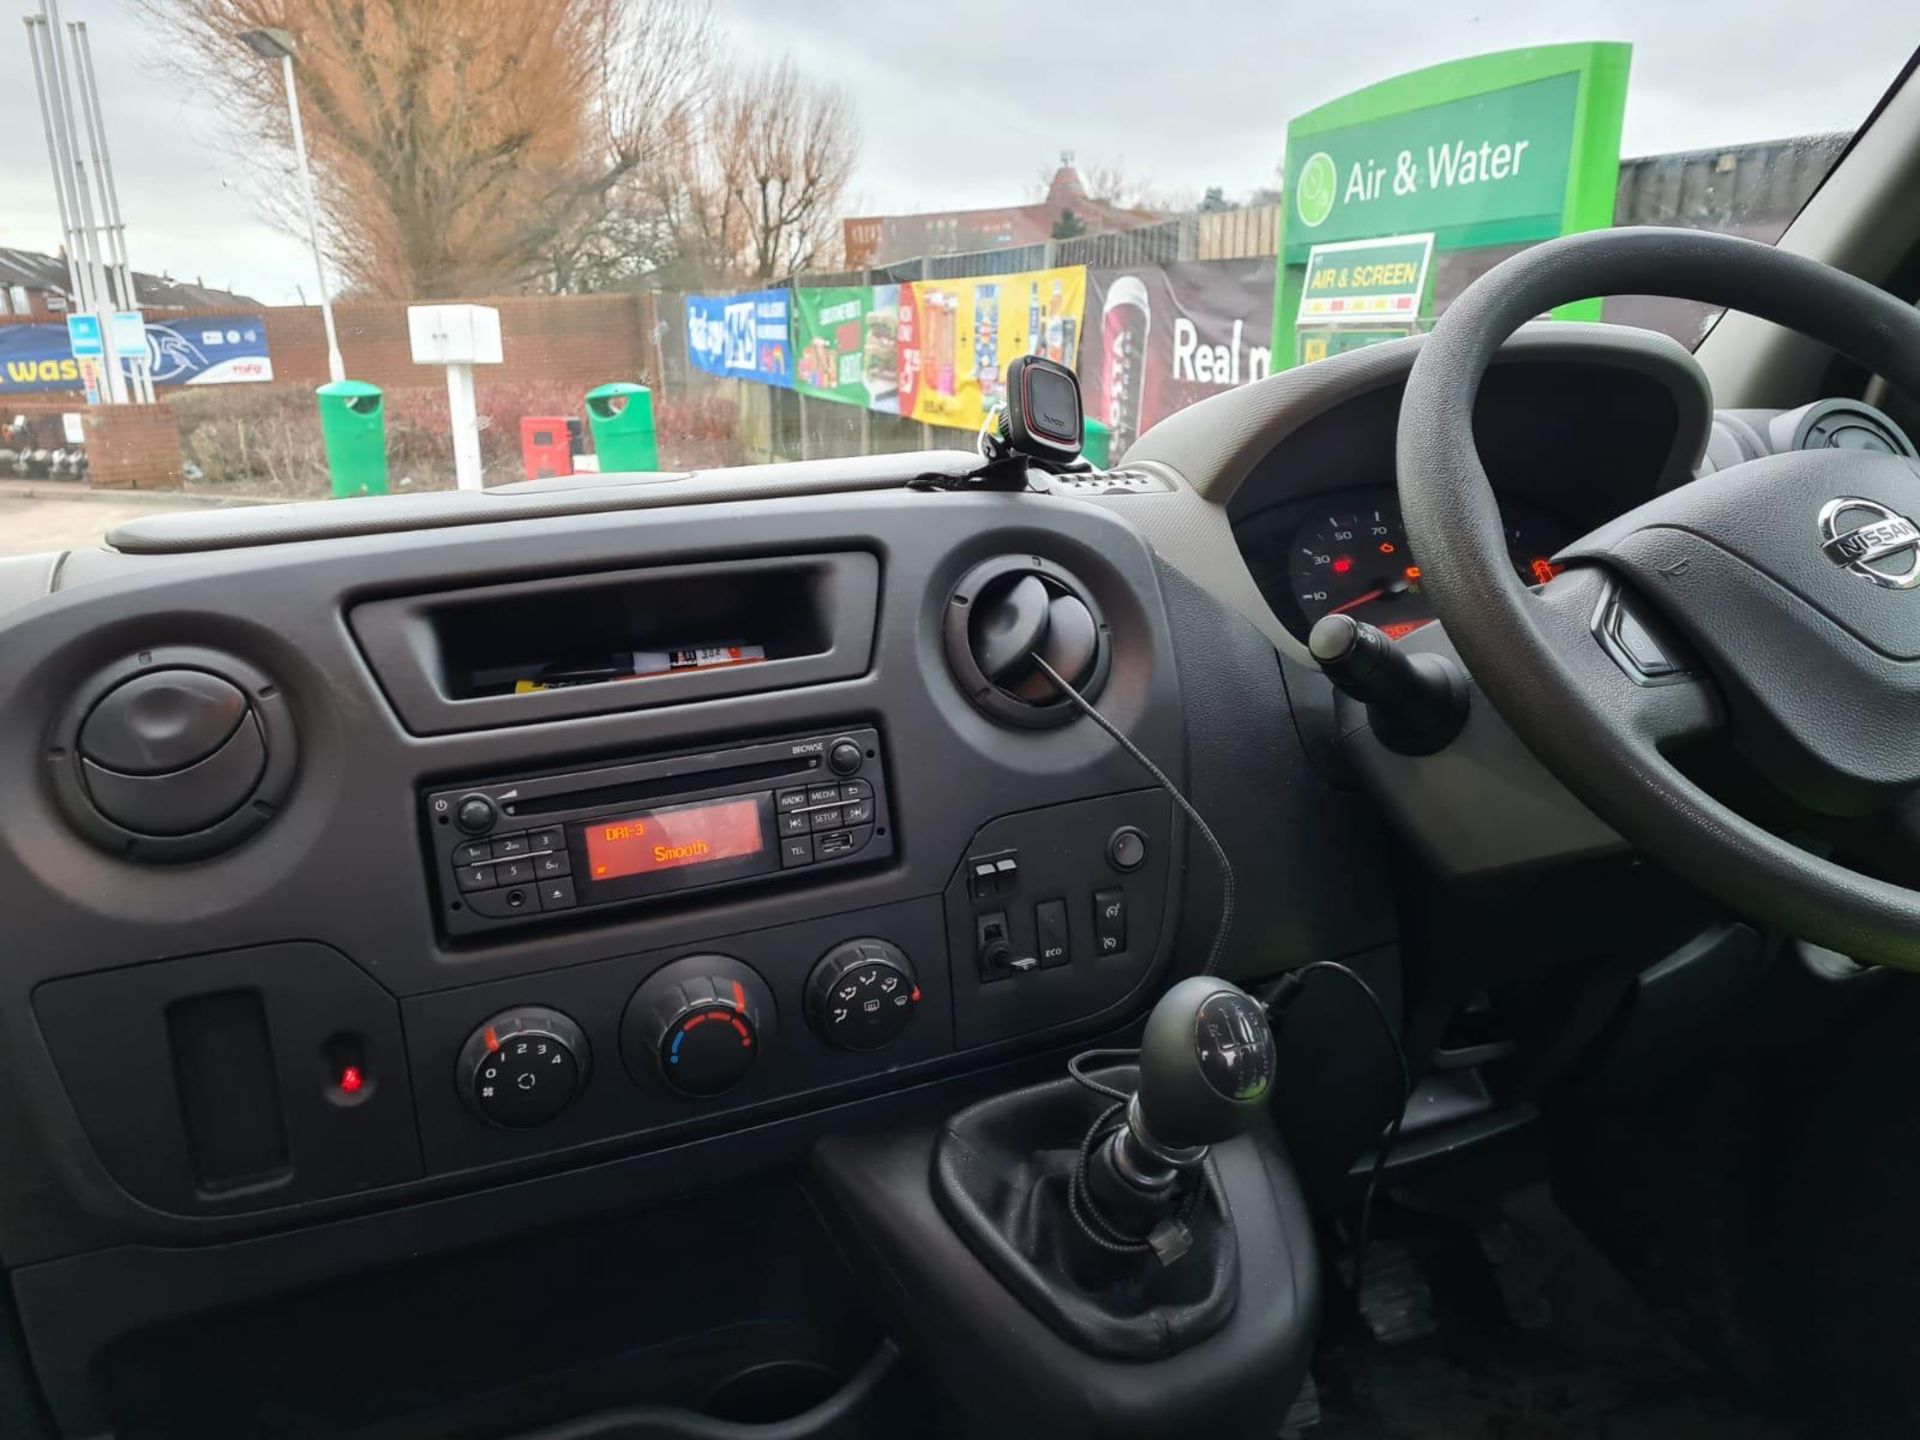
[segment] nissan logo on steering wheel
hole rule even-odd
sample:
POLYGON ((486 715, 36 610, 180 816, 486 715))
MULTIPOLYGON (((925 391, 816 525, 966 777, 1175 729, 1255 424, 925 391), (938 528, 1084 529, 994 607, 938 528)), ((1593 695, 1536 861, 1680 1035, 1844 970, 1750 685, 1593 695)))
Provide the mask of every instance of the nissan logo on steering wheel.
POLYGON ((1920 585, 1920 527, 1908 518, 1873 500, 1848 497, 1829 501, 1819 512, 1818 521, 1823 553, 1836 564, 1884 588, 1907 589, 1920 585))

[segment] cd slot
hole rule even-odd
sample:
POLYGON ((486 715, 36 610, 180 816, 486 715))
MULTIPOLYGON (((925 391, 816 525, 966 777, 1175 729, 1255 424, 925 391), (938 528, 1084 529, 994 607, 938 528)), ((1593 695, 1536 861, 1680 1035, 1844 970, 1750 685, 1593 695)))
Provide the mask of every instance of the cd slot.
POLYGON ((803 776, 818 768, 818 759, 784 758, 757 763, 597 787, 515 802, 511 811, 516 818, 609 806, 670 797, 786 776, 803 776))

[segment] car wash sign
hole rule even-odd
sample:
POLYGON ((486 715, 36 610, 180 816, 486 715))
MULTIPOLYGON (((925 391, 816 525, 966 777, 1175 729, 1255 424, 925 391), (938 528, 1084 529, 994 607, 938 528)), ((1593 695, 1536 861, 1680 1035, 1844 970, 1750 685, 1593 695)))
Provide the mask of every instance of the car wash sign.
POLYGON ((1429 236, 1435 253, 1520 245, 1611 224, 1618 173, 1619 145, 1631 51, 1624 43, 1538 47, 1463 59, 1383 81, 1294 118, 1288 125, 1281 267, 1276 307, 1276 340, 1300 322, 1306 267, 1315 250, 1356 241, 1429 236))

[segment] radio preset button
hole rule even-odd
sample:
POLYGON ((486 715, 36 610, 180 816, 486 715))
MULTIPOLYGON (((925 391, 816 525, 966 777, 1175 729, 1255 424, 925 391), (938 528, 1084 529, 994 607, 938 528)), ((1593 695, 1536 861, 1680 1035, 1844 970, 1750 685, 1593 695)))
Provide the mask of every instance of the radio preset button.
POLYGON ((512 834, 495 838, 492 842, 492 857, 496 860, 516 858, 526 856, 529 852, 528 837, 524 834, 512 834))
POLYGON ((807 791, 807 805, 812 806, 831 805, 837 803, 841 797, 841 791, 838 785, 829 784, 809 787, 807 791))
POLYGON ((563 849, 540 854, 534 857, 533 864, 537 878, 544 881, 570 874, 570 860, 568 855, 563 849))
POLYGON ((455 870, 456 883, 462 892, 470 892, 488 888, 496 884, 494 869, 489 865, 462 865, 455 870))
POLYGON ((495 883, 502 885, 519 885, 530 881, 534 878, 533 863, 529 860, 516 860, 496 862, 493 868, 495 876, 495 883))
POLYGON ((529 847, 532 852, 557 851, 564 851, 565 845, 563 833, 560 827, 554 826, 531 831, 528 836, 529 847))
POLYGON ((818 831, 841 827, 844 823, 842 808, 836 805, 809 811, 811 829, 818 831))
POLYGON ((571 878, 562 878, 542 881, 538 888, 541 909, 549 912, 573 907, 576 902, 574 886, 571 878))
POLYGON ((781 855, 783 868, 789 868, 811 864, 814 858, 814 844, 810 835, 801 837, 784 839, 781 845, 781 855))
POLYGON ((776 810, 783 814, 797 810, 804 809, 807 803, 807 791, 803 788, 780 790, 775 795, 776 810))
POLYGON ((807 812, 799 809, 779 816, 780 835, 785 836, 797 836, 809 833, 810 826, 807 812))
POLYGON ((456 847, 453 858, 455 865, 460 867, 486 864, 491 858, 491 848, 487 841, 464 842, 456 847))

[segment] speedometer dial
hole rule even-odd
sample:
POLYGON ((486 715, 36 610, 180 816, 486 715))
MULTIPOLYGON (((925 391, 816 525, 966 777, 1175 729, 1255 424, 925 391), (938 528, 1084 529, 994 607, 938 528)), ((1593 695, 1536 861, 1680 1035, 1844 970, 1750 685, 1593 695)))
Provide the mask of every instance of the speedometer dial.
MULTIPOLYGON (((1347 492, 1345 502, 1309 511, 1292 536, 1286 571, 1291 584, 1291 598, 1309 627, 1326 614, 1349 613, 1397 639, 1435 618, 1433 608, 1423 592, 1421 569, 1405 538, 1400 511, 1390 491, 1347 492)), ((1525 505, 1504 505, 1509 556, 1524 583, 1542 584, 1558 571, 1548 557, 1573 537, 1566 528, 1525 505)))

